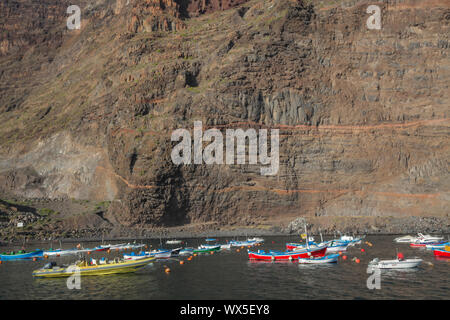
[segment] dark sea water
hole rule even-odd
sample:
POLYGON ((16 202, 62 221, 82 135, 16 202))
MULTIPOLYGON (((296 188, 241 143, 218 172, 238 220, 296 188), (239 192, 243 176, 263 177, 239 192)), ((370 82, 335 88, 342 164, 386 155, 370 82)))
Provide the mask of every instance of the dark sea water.
MULTIPOLYGON (((68 290, 66 283, 67 279, 36 279, 32 277, 32 271, 43 266, 47 260, 29 261, 4 261, 0 266, 0 300, 11 299, 178 299, 184 300, 199 299, 213 300, 220 299, 280 299, 284 300, 299 299, 450 299, 450 284, 449 280, 450 260, 437 260, 431 251, 414 248, 410 248, 408 244, 397 244, 392 241, 395 236, 367 236, 365 240, 373 243, 372 248, 365 244, 349 248, 345 254, 348 258, 344 260, 340 258, 337 264, 327 265, 300 265, 295 262, 249 262, 246 249, 236 252, 236 248, 223 252, 195 257, 190 261, 185 257, 160 260, 139 270, 135 273, 102 276, 82 277, 80 290, 68 290), (368 289, 366 283, 368 277, 367 264, 372 258, 391 259, 395 257, 397 247, 407 258, 417 256, 424 260, 421 266, 413 270, 381 271, 381 289, 368 289), (165 265, 172 270, 169 274, 164 273, 165 265), (351 260, 357 256, 361 262, 357 263, 351 260), (184 264, 180 266, 179 260, 185 260, 184 264)), ((299 241, 298 237, 265 237, 266 243, 256 249, 284 249, 286 242, 299 241)), ((72 263, 76 258, 72 256, 49 259, 61 263, 72 263)), ((195 246, 204 243, 203 239, 180 239, 187 241, 187 246, 195 246)), ((49 243, 27 247, 27 249, 49 249, 49 243)), ((160 240, 142 241, 154 248, 159 247, 160 240)), ((114 251, 109 254, 105 252, 90 255, 96 257, 119 255, 114 251)), ((17 247, 1 247, 0 252, 21 249, 17 247)), ((83 243, 84 247, 94 247, 99 243, 83 243)), ((72 248, 74 244, 63 243, 63 248, 72 248)), ((232 238, 219 238, 220 243, 224 243, 232 238)))

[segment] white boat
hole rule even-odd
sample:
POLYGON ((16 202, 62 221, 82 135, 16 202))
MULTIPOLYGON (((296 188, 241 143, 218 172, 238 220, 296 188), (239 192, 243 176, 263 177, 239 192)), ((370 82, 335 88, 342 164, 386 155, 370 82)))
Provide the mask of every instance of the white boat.
POLYGON ((417 237, 412 237, 414 236, 406 235, 408 236, 398 237, 394 239, 394 242, 401 243, 411 243, 417 241, 417 237))
POLYGON ((342 244, 336 243, 333 241, 331 241, 327 243, 322 243, 318 245, 322 246, 323 245, 327 245, 327 253, 332 253, 346 251, 349 244, 342 244))
POLYGON ((126 255, 128 254, 124 254, 124 260, 138 260, 148 258, 152 256, 149 254, 144 254, 142 253, 137 255, 132 253, 133 254, 126 255))
POLYGON ((336 263, 338 259, 339 255, 340 254, 334 254, 332 255, 328 255, 321 257, 298 258, 300 264, 319 264, 332 263, 336 263))
POLYGON ((57 256, 72 255, 76 254, 81 251, 80 250, 74 249, 66 249, 68 250, 60 249, 53 249, 46 251, 43 252, 43 256, 57 256))
POLYGON ((345 236, 341 236, 339 240, 343 242, 347 242, 348 244, 348 246, 355 246, 357 244, 361 244, 362 240, 365 236, 363 236, 359 238, 353 236, 349 236, 343 235, 345 236))
POLYGON ((172 256, 172 250, 165 250, 159 249, 161 250, 154 250, 149 252, 145 252, 146 256, 147 255, 153 256, 158 259, 169 258, 172 256))
POLYGON ((127 243, 120 243, 122 244, 106 245, 101 245, 99 246, 106 249, 115 250, 130 250, 137 249, 141 248, 145 246, 145 244, 127 243))
POLYGON ((264 239, 262 238, 255 237, 253 238, 249 238, 248 237, 247 242, 253 242, 257 244, 259 243, 263 243, 264 241, 264 239))
POLYGON ((183 241, 179 240, 173 239, 175 240, 168 240, 167 239, 166 244, 181 244, 182 242, 183 241))
POLYGON ((397 257, 397 259, 389 260, 380 260, 377 258, 373 259, 368 265, 369 268, 388 269, 403 269, 414 268, 420 265, 423 260, 419 258, 405 259, 404 259, 402 255, 397 257))
POLYGON ((231 240, 230 243, 232 247, 244 247, 253 246, 258 243, 254 241, 243 241, 231 240))
POLYGON ((395 238, 394 241, 400 243, 417 243, 419 242, 424 244, 427 243, 432 243, 441 241, 445 238, 441 236, 424 235, 421 233, 417 233, 419 234, 415 237, 411 236, 406 236, 395 238))
POLYGON ((223 249, 231 249, 231 243, 227 243, 229 244, 218 244, 212 245, 204 244, 206 245, 201 245, 197 248, 202 249, 208 249, 217 248, 215 247, 220 246, 221 251, 223 249))
POLYGON ((109 249, 120 249, 124 246, 126 246, 126 245, 124 242, 123 244, 119 244, 111 245, 112 244, 104 245, 100 245, 101 248, 105 248, 106 250, 109 249))

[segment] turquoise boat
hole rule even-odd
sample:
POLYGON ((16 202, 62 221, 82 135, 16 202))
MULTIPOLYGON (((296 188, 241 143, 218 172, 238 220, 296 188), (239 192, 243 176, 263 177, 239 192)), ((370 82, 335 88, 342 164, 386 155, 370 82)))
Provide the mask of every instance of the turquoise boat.
POLYGON ((215 251, 219 251, 221 249, 220 245, 216 245, 218 246, 207 247, 209 248, 203 248, 199 247, 198 249, 194 249, 193 252, 194 253, 209 253, 215 251))
POLYGON ((38 249, 32 252, 26 252, 22 250, 17 252, 11 251, 13 252, 8 253, 4 253, 0 254, 0 260, 3 261, 12 260, 29 259, 33 258, 42 257, 43 255, 43 250, 38 249))

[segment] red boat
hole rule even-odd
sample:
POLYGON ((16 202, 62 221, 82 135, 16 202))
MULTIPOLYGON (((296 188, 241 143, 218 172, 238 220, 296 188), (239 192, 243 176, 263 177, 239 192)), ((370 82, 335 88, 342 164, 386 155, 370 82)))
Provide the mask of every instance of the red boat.
POLYGON ((436 257, 445 257, 450 258, 450 251, 434 249, 433 252, 436 257))
POLYGON ((257 252, 248 251, 249 259, 252 260, 269 260, 273 261, 288 260, 296 260, 300 258, 318 257, 322 257, 326 254, 327 246, 320 247, 311 249, 304 249, 293 251, 280 252, 276 251, 271 251, 267 253, 261 250, 257 252))
POLYGON ((426 244, 421 244, 411 243, 410 246, 413 247, 426 247, 426 244))
POLYGON ((438 245, 446 242, 435 242, 433 243, 411 243, 410 246, 413 247, 426 247, 428 245, 438 245))

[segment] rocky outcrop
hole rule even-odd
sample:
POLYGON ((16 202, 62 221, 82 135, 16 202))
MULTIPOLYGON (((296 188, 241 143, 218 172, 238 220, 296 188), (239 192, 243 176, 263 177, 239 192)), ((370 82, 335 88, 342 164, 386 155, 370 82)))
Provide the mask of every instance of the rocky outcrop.
MULTIPOLYGON (((299 216, 319 220, 323 228, 339 228, 337 217, 349 225, 364 221, 362 229, 381 228, 370 219, 398 219, 413 217, 448 219, 449 189, 448 145, 449 131, 448 99, 449 11, 447 1, 389 1, 381 4, 384 25, 381 30, 367 30, 367 3, 348 0, 329 6, 289 0, 217 1, 119 1, 112 3, 100 1, 89 9, 83 29, 72 33, 63 32, 57 47, 49 46, 47 57, 52 57, 37 68, 28 68, 36 61, 43 61, 43 54, 30 43, 23 59, 6 49, 0 61, 4 67, 0 80, 16 84, 14 88, 2 87, 0 98, 1 142, 0 187, 21 196, 115 200, 103 217, 114 225, 137 228, 208 223, 233 226, 263 224, 284 225, 299 216), (173 145, 169 136, 178 127, 192 130, 194 120, 201 120, 205 128, 280 129, 280 170, 275 177, 260 176, 259 165, 173 165, 170 156, 173 145)), ((58 34, 60 26, 48 25, 38 33, 58 34)))

